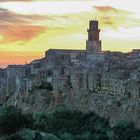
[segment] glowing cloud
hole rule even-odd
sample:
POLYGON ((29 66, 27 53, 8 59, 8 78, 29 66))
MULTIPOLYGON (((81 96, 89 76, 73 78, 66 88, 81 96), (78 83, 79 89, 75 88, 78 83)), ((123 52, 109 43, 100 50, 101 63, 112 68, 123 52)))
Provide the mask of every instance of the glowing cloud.
POLYGON ((29 15, 30 16, 17 14, 16 13, 9 11, 5 9, 0 8, 0 43, 8 43, 12 41, 28 41, 30 40, 41 33, 45 30, 46 30, 46 28, 45 26, 37 25, 33 25, 32 23, 38 20, 43 20, 46 18, 42 16, 32 15, 33 16, 29 15))

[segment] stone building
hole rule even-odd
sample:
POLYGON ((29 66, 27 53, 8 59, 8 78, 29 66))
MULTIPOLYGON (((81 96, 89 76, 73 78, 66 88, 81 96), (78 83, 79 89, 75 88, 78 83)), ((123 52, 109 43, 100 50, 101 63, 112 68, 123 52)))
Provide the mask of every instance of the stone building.
POLYGON ((131 57, 138 58, 140 58, 140 49, 133 49, 131 55, 131 57))
POLYGON ((126 87, 125 96, 132 98, 136 98, 136 99, 140 98, 140 81, 134 80, 129 80, 126 82, 126 86, 125 89, 126 87))
POLYGON ((94 21, 90 21, 89 25, 88 36, 88 40, 86 42, 86 50, 75 50, 57 49, 51 49, 45 52, 44 65, 45 68, 51 68, 55 66, 64 65, 72 65, 74 62, 74 64, 79 63, 79 64, 84 61, 87 63, 88 62, 92 63, 96 63, 102 61, 104 61, 104 53, 101 52, 102 48, 101 45, 101 41, 99 39, 99 34, 100 30, 98 28, 98 21, 92 20, 94 21))
MULTIPOLYGON (((128 54, 126 54, 119 52, 111 52, 109 51, 103 52, 102 49, 100 37, 99 35, 100 31, 98 27, 98 21, 94 20, 93 20, 89 22, 88 36, 88 40, 86 42, 86 50, 75 50, 51 49, 45 52, 44 65, 46 69, 52 68, 50 69, 55 69, 55 73, 52 81, 54 86, 54 89, 58 90, 59 89, 61 90, 66 89, 69 87, 75 90, 99 91, 102 91, 102 93, 113 94, 113 95, 124 96, 126 95, 126 81, 133 75, 133 79, 134 78, 134 74, 131 73, 131 75, 129 78, 129 73, 130 67, 128 64, 133 62, 132 60, 129 62, 128 54), (122 64, 122 60, 124 61, 122 64)), ((138 72, 136 72, 135 75, 135 78, 137 73, 137 79, 138 77, 138 72)))
POLYGON ((93 53, 91 52, 97 53, 101 52, 101 40, 100 42, 99 37, 100 29, 98 29, 98 21, 94 20, 91 20, 89 23, 89 29, 87 30, 88 34, 88 40, 86 42, 86 49, 87 53, 93 53))
POLYGON ((140 69, 136 69, 138 70, 131 71, 130 74, 130 79, 137 81, 140 81, 140 69))
POLYGON ((52 83, 53 77, 53 73, 51 69, 42 69, 38 70, 38 71, 34 79, 34 85, 38 87, 44 84, 50 83, 51 85, 52 83))
MULTIPOLYGON (((61 93, 59 92, 67 93, 67 90, 71 90, 79 92, 84 91, 88 93, 99 93, 110 94, 120 96, 127 96, 136 98, 140 96, 140 83, 139 85, 140 77, 140 70, 139 72, 140 65, 139 54, 139 50, 135 50, 131 53, 127 53, 106 51, 102 51, 102 47, 99 32, 100 34, 100 30, 98 26, 98 21, 94 20, 89 22, 89 29, 87 30, 88 34, 88 38, 86 42, 86 50, 57 49, 51 49, 45 52, 45 57, 41 59, 32 61, 29 65, 10 65, 7 67, 6 80, 6 85, 7 93, 17 93, 22 91, 23 95, 31 92, 33 88, 46 88, 48 84, 52 86, 53 90, 53 93, 61 93)), ((0 80, 0 89, 4 86, 4 82, 2 78, 0 80)), ((0 73, 1 76, 1 70, 0 73)))
POLYGON ((6 81, 7 83, 6 78, 7 76, 6 69, 0 69, 0 94, 5 94, 6 92, 6 81))
POLYGON ((41 69, 42 69, 44 62, 43 64, 44 60, 45 59, 40 59, 32 61, 29 65, 31 73, 31 74, 35 74, 41 69))
POLYGON ((55 66, 64 65, 70 65, 74 62, 75 62, 80 59, 80 60, 85 58, 85 56, 86 52, 83 50, 67 50, 55 49, 52 49, 48 50, 45 54, 45 62, 44 66, 47 68, 51 68, 55 66))
POLYGON ((22 79, 28 76, 30 72, 30 67, 29 69, 28 65, 9 65, 7 68, 7 88, 6 86, 7 90, 7 94, 14 93, 15 91, 19 91, 21 84, 22 79))

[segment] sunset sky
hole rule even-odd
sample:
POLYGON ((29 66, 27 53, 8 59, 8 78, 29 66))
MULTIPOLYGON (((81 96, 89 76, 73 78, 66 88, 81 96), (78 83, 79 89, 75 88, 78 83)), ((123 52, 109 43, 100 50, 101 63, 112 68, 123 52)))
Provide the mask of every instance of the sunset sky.
POLYGON ((75 1, 69 0, 8 0, 0 0, 0 67, 4 67, 10 64, 24 64, 25 62, 29 62, 35 59, 43 57, 45 51, 51 48, 80 49, 85 49, 87 35, 88 21, 94 19, 98 19, 100 24, 99 26, 101 30, 101 37, 103 50, 108 50, 128 52, 135 48, 140 49, 140 10, 139 6, 140 4, 140 0, 73 0, 75 1))

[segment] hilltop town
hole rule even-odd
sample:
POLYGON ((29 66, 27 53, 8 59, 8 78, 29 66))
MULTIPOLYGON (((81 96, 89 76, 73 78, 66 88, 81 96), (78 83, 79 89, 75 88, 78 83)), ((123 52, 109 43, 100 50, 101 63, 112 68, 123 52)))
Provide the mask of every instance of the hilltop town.
POLYGON ((0 99, 1 104, 10 104, 22 107, 27 109, 27 106, 35 104, 34 110, 38 109, 43 109, 40 104, 43 103, 42 107, 46 108, 46 104, 55 104, 55 106, 59 104, 64 105, 68 104, 74 108, 79 107, 85 110, 91 110, 87 108, 91 108, 104 116, 103 111, 99 111, 98 107, 92 107, 91 103, 96 102, 95 98, 100 100, 103 96, 105 98, 102 103, 104 107, 104 101, 106 101, 108 105, 112 105, 107 101, 114 100, 114 96, 117 100, 117 106, 120 107, 122 103, 118 102, 121 98, 137 100, 139 105, 140 91, 140 49, 135 49, 128 53, 106 51, 102 51, 102 44, 100 38, 100 32, 99 25, 97 20, 92 20, 89 22, 88 37, 86 44, 86 50, 55 49, 51 49, 45 52, 45 57, 41 59, 32 61, 30 64, 20 65, 10 65, 4 69, 0 69, 0 99), (92 101, 91 98, 92 94, 100 97, 98 99, 94 97, 92 101), (64 96, 69 96, 66 101, 64 96), (60 96, 64 98, 60 100, 60 96), (27 103, 26 108, 25 106, 25 102, 27 103), (34 96, 39 95, 36 97, 34 96))

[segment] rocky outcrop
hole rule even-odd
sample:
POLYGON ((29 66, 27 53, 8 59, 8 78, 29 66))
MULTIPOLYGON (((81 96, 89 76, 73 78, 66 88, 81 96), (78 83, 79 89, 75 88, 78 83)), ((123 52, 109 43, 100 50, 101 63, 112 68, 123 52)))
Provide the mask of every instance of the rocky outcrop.
POLYGON ((140 99, 132 99, 132 98, 109 95, 98 93, 89 92, 81 90, 69 90, 61 92, 55 92, 44 89, 38 89, 40 90, 35 90, 34 93, 33 93, 26 95, 19 94, 16 98, 17 99, 13 100, 14 96, 11 96, 8 101, 7 104, 12 105, 16 105, 24 110, 24 111, 29 112, 38 112, 42 111, 51 110, 61 106, 64 106, 72 110, 79 110, 85 112, 95 111, 99 115, 109 119, 112 126, 118 121, 124 119, 130 120, 135 122, 136 127, 140 128, 140 120, 139 122, 140 114, 140 99))

